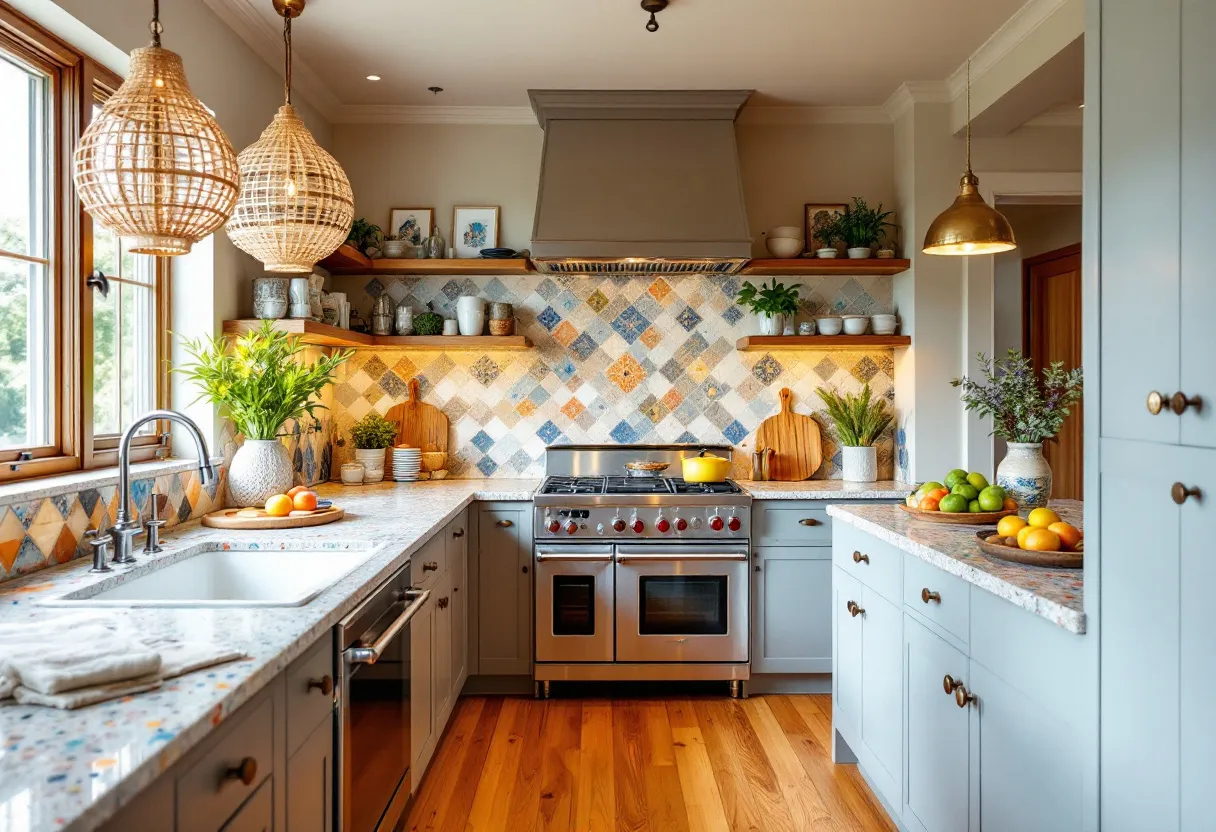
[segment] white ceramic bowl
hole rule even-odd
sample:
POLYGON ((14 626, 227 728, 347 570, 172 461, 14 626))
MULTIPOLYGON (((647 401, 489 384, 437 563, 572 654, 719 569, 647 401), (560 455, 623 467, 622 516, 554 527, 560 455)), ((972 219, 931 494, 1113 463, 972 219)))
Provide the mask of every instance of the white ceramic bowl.
POLYGON ((826 248, 816 249, 816 256, 821 259, 833 259, 837 258, 839 253, 836 248, 826 248))
POLYGON ((897 327, 897 317, 893 314, 879 314, 871 316, 871 323, 874 334, 879 335, 894 335, 897 327))
POLYGON ((766 241, 766 246, 768 250, 774 257, 781 258, 792 258, 797 256, 802 252, 803 246, 803 242, 800 238, 781 237, 769 236, 766 241))
POLYGON ((831 316, 815 318, 816 322, 818 334, 826 336, 832 336, 839 335, 842 329, 843 321, 842 317, 831 316))
POLYGON ((346 463, 341 466, 341 479, 343 483, 348 485, 359 484, 363 482, 365 471, 364 465, 357 463, 346 463))
POLYGON ((843 316, 843 328, 844 334, 852 336, 864 335, 869 328, 870 320, 868 316, 853 315, 843 316))
POLYGON ((803 233, 803 229, 796 226, 779 226, 771 229, 767 232, 769 237, 790 238, 801 240, 803 233))

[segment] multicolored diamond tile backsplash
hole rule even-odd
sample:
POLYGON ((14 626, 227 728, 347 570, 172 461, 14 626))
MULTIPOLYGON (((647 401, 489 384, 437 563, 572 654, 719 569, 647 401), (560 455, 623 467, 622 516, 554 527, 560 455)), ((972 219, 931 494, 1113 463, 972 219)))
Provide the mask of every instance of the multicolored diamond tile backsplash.
MULTIPOLYGON (((536 349, 521 352, 464 350, 435 352, 395 349, 360 350, 340 371, 333 393, 334 470, 353 457, 348 428, 372 409, 382 413, 406 398, 406 380, 417 375, 423 400, 441 408, 451 420, 450 470, 461 477, 530 477, 543 475, 545 445, 560 443, 726 443, 736 447, 734 476, 750 474, 751 435, 778 407, 778 390, 792 388, 796 410, 815 414, 823 430, 825 459, 816 477, 839 476, 840 453, 815 388, 827 385, 845 392, 858 391, 867 380, 877 394, 893 400, 893 356, 890 350, 737 352, 736 339, 756 332, 756 318, 733 302, 742 278, 699 276, 617 277, 535 276, 485 278, 412 277, 334 278, 335 290, 344 291, 361 318, 368 321, 373 300, 384 293, 419 310, 428 303, 446 317, 455 317, 456 298, 465 293, 514 304, 518 333, 529 337, 536 349)), ((800 287, 801 319, 824 314, 868 314, 893 311, 889 277, 793 277, 800 287)), ((893 475, 891 435, 879 442, 879 477, 893 475)))

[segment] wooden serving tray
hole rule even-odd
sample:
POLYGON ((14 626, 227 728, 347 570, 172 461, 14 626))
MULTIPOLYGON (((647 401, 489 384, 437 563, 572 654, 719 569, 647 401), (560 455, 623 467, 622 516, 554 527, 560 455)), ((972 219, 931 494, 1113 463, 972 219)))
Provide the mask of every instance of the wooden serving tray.
POLYGON ((991 525, 998 522, 1001 518, 1018 514, 1017 510, 1005 510, 994 512, 960 513, 927 512, 912 508, 904 504, 897 504, 899 508, 917 520, 930 523, 960 525, 991 525))
POLYGON ((239 512, 247 510, 239 508, 228 508, 205 515, 201 521, 204 526, 215 528, 234 530, 278 530, 319 526, 334 522, 344 517, 344 509, 331 506, 306 513, 294 513, 296 516, 276 517, 268 516, 263 509, 256 509, 258 516, 238 516, 239 512))
POLYGON ((984 532, 977 532, 977 538, 980 548, 985 554, 997 559, 1022 564, 1044 567, 1067 568, 1082 568, 1084 552, 1046 551, 1030 551, 1011 546, 988 543, 985 538, 996 533, 994 529, 984 532))

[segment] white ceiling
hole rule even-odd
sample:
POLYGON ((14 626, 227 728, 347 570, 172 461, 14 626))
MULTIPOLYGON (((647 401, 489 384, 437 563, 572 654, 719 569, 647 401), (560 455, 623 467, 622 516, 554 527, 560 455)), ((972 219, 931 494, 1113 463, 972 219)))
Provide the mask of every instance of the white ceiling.
MULTIPOLYGON (((300 91, 326 109, 341 105, 439 105, 451 107, 526 107, 528 88, 669 89, 756 88, 755 104, 774 106, 871 107, 881 105, 903 82, 942 81, 1019 9, 1023 0, 676 0, 658 18, 661 29, 652 34, 644 30, 647 17, 635 0, 311 0, 293 30, 300 91), (445 88, 438 99, 426 90, 433 85, 445 88), (380 74, 381 82, 366 81, 368 74, 380 74)), ((281 24, 269 0, 205 0, 269 60, 280 42, 281 24)))

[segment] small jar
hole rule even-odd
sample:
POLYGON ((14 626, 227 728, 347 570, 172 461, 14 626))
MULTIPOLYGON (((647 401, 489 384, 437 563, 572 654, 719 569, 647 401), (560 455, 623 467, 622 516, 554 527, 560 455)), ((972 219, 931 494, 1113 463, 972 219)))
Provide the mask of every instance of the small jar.
POLYGON ((460 335, 458 322, 455 318, 444 319, 442 334, 446 336, 451 336, 460 335))
POLYGON ((395 331, 397 335, 404 336, 413 334, 413 314, 412 309, 404 300, 396 307, 395 316, 395 331))
POLYGON ((372 334, 386 336, 392 334, 395 314, 392 298, 386 293, 382 293, 374 302, 372 310, 372 334))
POLYGON ((347 485, 361 484, 363 481, 365 470, 363 465, 359 463, 346 463, 341 466, 341 481, 347 485))
POLYGON ((801 336, 811 336, 815 334, 815 325, 814 321, 803 321, 799 323, 798 330, 798 334, 801 336))
POLYGON ((438 226, 434 226, 433 233, 426 241, 427 257, 431 259, 444 259, 446 248, 446 242, 438 226))

